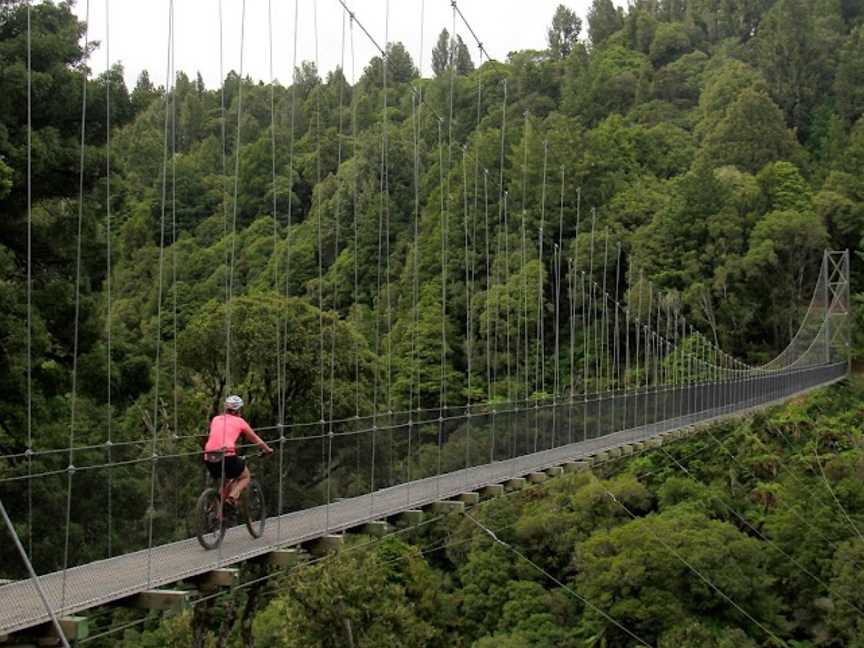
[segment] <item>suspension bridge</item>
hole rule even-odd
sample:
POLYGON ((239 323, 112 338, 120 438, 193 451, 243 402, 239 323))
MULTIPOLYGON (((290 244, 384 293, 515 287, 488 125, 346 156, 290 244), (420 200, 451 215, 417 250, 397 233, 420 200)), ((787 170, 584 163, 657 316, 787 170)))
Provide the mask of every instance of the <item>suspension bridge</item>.
MULTIPOLYGON (((283 435, 269 441, 289 456, 302 443, 324 444, 332 461, 334 446, 369 444, 373 463, 375 438, 395 440, 407 454, 426 429, 438 435, 438 473, 413 479, 410 462, 404 462, 405 474, 388 476, 391 485, 351 497, 330 496, 325 504, 269 518, 263 538, 254 540, 240 526, 230 530, 218 551, 204 551, 195 539, 151 545, 142 550, 0 586, 0 634, 9 634, 49 622, 52 611, 58 618, 117 601, 135 601, 136 594, 158 595, 160 587, 292 547, 315 546, 317 542, 332 542, 334 534, 354 530, 370 532, 370 524, 422 515, 423 511, 446 511, 478 500, 473 494, 497 495, 502 487, 520 488, 525 479, 540 481, 565 469, 578 469, 582 461, 637 451, 649 441, 680 430, 775 403, 845 378, 849 370, 848 337, 848 252, 826 254, 812 302, 794 340, 775 360, 761 367, 732 367, 708 362, 708 353, 696 354, 672 347, 646 325, 641 335, 658 347, 643 383, 628 389, 566 394, 560 398, 505 403, 465 405, 430 411, 406 412, 353 421, 347 430, 310 436, 288 425, 283 435), (689 367, 683 378, 662 362, 667 353, 689 367)), ((145 456, 138 462, 156 465, 161 461, 193 471, 197 457, 145 456)), ((111 465, 84 465, 75 470, 109 470, 111 465)), ((31 471, 27 479, 52 478, 51 471, 41 474, 31 471)), ((621 368, 614 363, 609 366, 613 373, 621 368)))
MULTIPOLYGON (((418 347, 417 244, 421 205, 421 127, 424 111, 436 123, 438 172, 448 191, 441 194, 441 365, 437 406, 421 406, 420 376, 408 376, 410 407, 398 412, 390 408, 393 367, 382 340, 391 331, 389 214, 383 197, 379 215, 378 290, 387 305, 376 310, 375 353, 387 366, 374 369, 375 397, 371 410, 340 419, 328 414, 326 388, 337 363, 334 327, 319 317, 320 419, 307 422, 280 421, 256 429, 277 452, 269 462, 254 465, 271 511, 263 537, 253 540, 241 527, 231 528, 217 550, 205 551, 190 534, 188 515, 192 503, 160 499, 157 486, 167 475, 202 475, 200 450, 182 442, 201 436, 159 426, 159 350, 164 343, 161 318, 167 199, 173 168, 173 23, 170 18, 169 69, 166 79, 159 292, 160 317, 156 343, 156 398, 151 425, 137 438, 76 445, 74 401, 68 446, 40 447, 38 432, 29 431, 26 451, 0 456, 10 467, 0 475, 0 506, 20 559, 0 586, 0 640, 49 626, 64 645, 71 618, 104 605, 159 607, 177 598, 171 584, 202 582, 224 569, 253 559, 284 567, 302 550, 320 553, 338 545, 343 532, 388 533, 393 525, 415 525, 425 514, 440 515, 569 470, 580 470, 593 461, 633 453, 700 425, 762 408, 846 378, 850 370, 849 251, 825 251, 809 303, 802 304, 800 325, 786 347, 769 362, 756 367, 737 359, 701 333, 659 291, 631 267, 622 272, 622 246, 613 244, 610 264, 609 232, 595 232, 597 215, 582 220, 578 196, 574 225, 565 214, 566 187, 562 171, 558 237, 546 249, 547 171, 544 151, 542 203, 529 207, 541 216, 536 252, 526 247, 525 180, 522 184, 521 231, 514 227, 504 175, 504 127, 509 99, 504 81, 498 210, 499 234, 489 232, 488 193, 489 170, 480 173, 479 156, 467 165, 468 145, 464 144, 461 168, 454 160, 452 82, 448 116, 440 117, 418 89, 411 97, 414 162, 412 181, 415 200, 412 355, 418 347), (483 358, 489 391, 485 397, 454 403, 447 387, 448 326, 449 221, 464 208, 464 287, 468 304, 474 292, 507 283, 511 271, 491 269, 491 252, 512 258, 508 245, 521 237, 521 266, 529 255, 551 269, 549 282, 539 279, 536 331, 529 328, 527 272, 511 329, 509 305, 486 309, 482 333, 472 329, 470 316, 464 330, 467 394, 472 394, 473 359, 483 358), (32 542, 34 515, 52 520, 62 541, 48 567, 33 566, 32 542), (109 495, 104 520, 79 515, 78 502, 98 483, 108 483, 109 495), (133 475, 145 478, 151 487, 146 497, 111 504, 112 484, 133 475), (302 463, 315 482, 294 511, 285 478, 302 463), (590 234, 589 260, 566 255, 565 229, 575 237, 590 234), (123 506, 140 510, 140 526, 119 529, 111 511, 123 506), (117 532, 135 538, 121 554, 112 551, 110 538, 117 532), (506 398, 492 392, 492 373, 506 374, 506 398), (90 549, 107 532, 107 556, 94 562, 90 549), (463 207, 453 206, 449 190, 462 176, 463 207), (474 167, 473 209, 469 207, 467 169, 474 167), (554 300, 554 315, 544 324, 544 298, 554 300), (47 503, 49 491, 65 493, 61 503, 47 503), (6 510, 26 511, 26 521, 11 519, 6 510), (496 366, 493 358, 506 350, 507 362, 496 366), (485 232, 477 234, 485 208, 485 232)), ((381 53, 383 102, 380 170, 376 177, 382 197, 389 193, 387 115, 387 54, 342 1, 344 11, 342 52, 344 65, 346 31, 358 25, 381 53)), ((317 216, 318 306, 324 312, 322 224, 317 216)), ((235 237, 239 166, 235 166, 233 184, 234 219, 225 207, 225 232, 235 237)), ((234 246, 226 254, 226 305, 233 299, 234 246)), ((476 41, 482 59, 489 56, 454 1, 453 34, 458 16, 476 41)), ((342 136, 351 141, 339 110, 337 169, 343 160, 342 136)), ((226 324, 226 382, 230 385, 231 311, 226 324)), ((281 373, 284 336, 274 352, 281 373)), ((340 243, 337 218, 334 257, 338 257, 340 243)), ((242 99, 237 110, 237 140, 240 134, 242 99)), ((478 123, 483 90, 477 82, 478 123)), ((356 212, 353 238, 342 245, 357 244, 356 212)), ((273 286, 282 285, 278 262, 273 286)), ((277 217, 274 161, 274 226, 277 217)), ((280 320, 277 337, 287 335, 280 320)), ((228 166, 223 140, 223 172, 228 166)), ((290 256, 281 272, 289 274, 290 256)))

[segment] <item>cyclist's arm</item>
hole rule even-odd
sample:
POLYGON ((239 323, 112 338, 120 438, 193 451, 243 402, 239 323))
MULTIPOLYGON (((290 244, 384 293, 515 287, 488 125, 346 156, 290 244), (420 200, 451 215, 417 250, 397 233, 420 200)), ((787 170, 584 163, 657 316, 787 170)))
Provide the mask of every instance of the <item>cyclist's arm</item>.
POLYGON ((267 453, 271 453, 273 452, 272 448, 257 435, 251 427, 252 426, 247 426, 246 430, 244 430, 244 436, 251 442, 258 446, 263 452, 267 453))

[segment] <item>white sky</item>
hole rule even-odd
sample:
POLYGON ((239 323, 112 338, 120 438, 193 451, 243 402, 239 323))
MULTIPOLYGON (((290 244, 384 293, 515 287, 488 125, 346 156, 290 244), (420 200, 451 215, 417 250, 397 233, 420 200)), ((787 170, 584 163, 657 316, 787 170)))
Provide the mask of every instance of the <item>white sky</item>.
MULTIPOLYGON (((95 75, 105 70, 107 45, 112 62, 122 62, 130 90, 142 69, 147 69, 154 84, 165 85, 166 72, 169 0, 77 0, 75 11, 82 21, 89 8, 90 21, 89 39, 102 42, 89 63, 95 75), (106 13, 109 17, 110 44, 106 38, 106 13)), ((546 31, 559 0, 459 0, 459 7, 492 57, 504 61, 509 51, 545 47, 546 31)), ((424 14, 422 66, 424 75, 430 75, 431 51, 442 27, 452 31, 452 12, 449 0, 344 0, 381 47, 385 43, 386 8, 389 1, 389 41, 401 41, 419 65, 421 6, 424 14)), ((294 53, 294 0, 245 0, 246 10, 243 72, 254 79, 267 81, 270 77, 269 24, 273 33, 273 75, 284 83, 290 80, 294 53), (268 20, 268 4, 273 20, 268 20)), ((174 0, 176 68, 192 76, 200 70, 208 88, 220 85, 219 0, 174 0)), ((315 60, 315 14, 317 9, 318 58, 320 71, 326 72, 339 65, 342 48, 343 10, 338 0, 299 0, 297 61, 315 60)), ((223 17, 223 71, 239 70, 242 0, 221 0, 223 17)), ((355 24, 354 33, 356 72, 358 78, 369 59, 377 52, 355 24)), ((564 0, 583 20, 583 37, 587 31, 585 16, 591 0, 564 0)), ((476 64, 478 48, 457 16, 457 31, 466 41, 476 64)), ((345 74, 351 80, 350 39, 346 19, 345 74)))

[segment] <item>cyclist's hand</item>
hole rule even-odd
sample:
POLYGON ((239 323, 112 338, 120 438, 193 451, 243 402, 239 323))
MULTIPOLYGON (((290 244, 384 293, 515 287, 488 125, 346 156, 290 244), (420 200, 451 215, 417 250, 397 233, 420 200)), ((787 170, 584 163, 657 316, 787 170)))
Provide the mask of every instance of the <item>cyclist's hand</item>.
POLYGON ((269 446, 265 446, 261 451, 264 456, 268 456, 272 454, 273 454, 274 450, 270 447, 269 446))

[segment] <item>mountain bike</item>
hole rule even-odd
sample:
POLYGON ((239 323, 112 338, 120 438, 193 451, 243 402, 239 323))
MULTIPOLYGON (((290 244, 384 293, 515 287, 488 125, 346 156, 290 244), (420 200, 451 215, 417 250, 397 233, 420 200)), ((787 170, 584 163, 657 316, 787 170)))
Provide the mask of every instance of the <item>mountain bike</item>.
MULTIPOLYGON (((225 479, 220 490, 218 480, 208 477, 209 484, 198 497, 195 510, 196 537, 201 546, 209 550, 217 548, 221 543, 228 527, 244 522, 252 538, 259 538, 263 535, 267 514, 262 488, 253 475, 248 485, 241 494, 236 507, 225 499, 236 479, 225 479)), ((255 453, 252 457, 261 457, 264 453, 255 453)))

